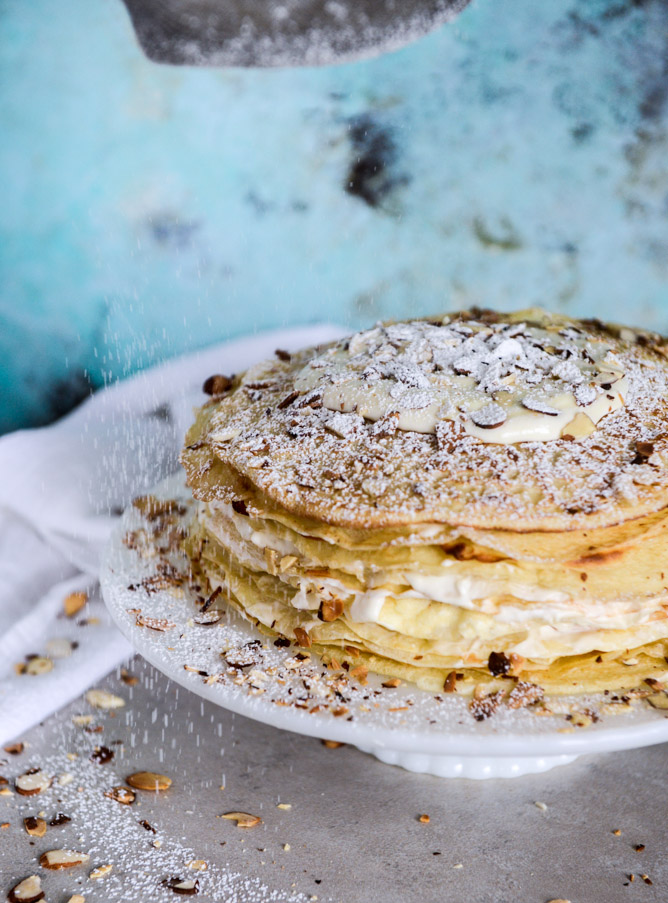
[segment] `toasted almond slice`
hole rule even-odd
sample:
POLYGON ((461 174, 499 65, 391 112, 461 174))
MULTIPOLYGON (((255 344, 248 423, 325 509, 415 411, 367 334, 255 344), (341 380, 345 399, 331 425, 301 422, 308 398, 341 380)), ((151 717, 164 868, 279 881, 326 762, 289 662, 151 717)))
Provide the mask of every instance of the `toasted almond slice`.
POLYGON ((427 814, 421 814, 418 819, 420 823, 426 824, 430 822, 430 816, 427 814))
POLYGON ((71 896, 67 902, 68 903, 85 903, 85 897, 81 895, 77 894, 71 896))
POLYGON ((141 614, 137 614, 135 620, 136 626, 145 627, 160 632, 166 632, 176 627, 176 623, 165 618, 158 618, 148 617, 141 614))
POLYGON ((265 546, 264 553, 267 570, 271 576, 276 576, 278 572, 278 566, 279 554, 276 550, 266 547, 265 546))
POLYGON ((64 599, 63 604, 64 612, 67 617, 73 617, 82 609, 88 600, 87 592, 72 592, 64 599))
POLYGON ((283 573, 297 563, 298 559, 295 555, 286 555, 281 558, 279 564, 279 570, 283 573))
POLYGON ((322 601, 320 607, 318 614, 319 619, 325 622, 330 622, 334 621, 342 615, 344 610, 344 603, 342 599, 334 597, 322 601))
POLYGON ((72 642, 68 639, 63 637, 55 637, 46 642, 45 647, 47 654, 53 659, 62 659, 71 656, 74 647, 72 642))
POLYGON ((332 749, 339 748, 345 745, 344 743, 338 741, 322 739, 321 742, 326 748, 332 749))
POLYGON ((12 755, 18 755, 23 752, 25 748, 25 743, 21 742, 11 744, 4 746, 4 751, 12 755))
POLYGON ((9 891, 8 896, 9 903, 35 903, 44 899, 45 895, 44 891, 42 890, 40 877, 33 875, 23 880, 16 885, 9 891))
POLYGON ((95 880, 100 879, 111 873, 113 866, 112 864, 106 864, 96 868, 90 872, 89 877, 91 880, 95 880))
POLYGON ((72 722, 78 726, 88 726, 94 721, 94 717, 91 713, 86 715, 77 715, 72 717, 72 722))
POLYGON ((193 622, 201 626, 207 626, 215 624, 221 620, 223 613, 221 610, 216 609, 212 609, 202 614, 198 615, 193 618, 193 622))
POLYGON ((172 780, 167 776, 156 773, 145 771, 131 774, 126 780, 128 784, 133 788, 146 791, 163 791, 168 789, 172 784, 172 780))
POLYGON ((165 882, 165 886, 172 890, 174 893, 182 895, 196 895, 199 891, 199 882, 195 879, 186 879, 172 878, 165 882))
POLYGON ((32 816, 24 818, 24 827, 26 831, 30 836, 41 837, 45 835, 47 827, 45 819, 39 817, 32 816))
POLYGON ((26 666, 25 673, 35 676, 38 676, 50 672, 53 668, 53 662, 50 658, 39 656, 37 656, 29 661, 26 666))
POLYGON ((120 675, 121 680, 128 686, 134 686, 138 684, 139 678, 129 672, 125 668, 121 668, 120 675))
POLYGON ((668 695, 664 692, 660 692, 646 697, 646 701, 654 708, 664 710, 668 709, 668 695))
POLYGON ((247 813, 234 811, 223 814, 221 817, 225 819, 236 821, 237 827, 242 828, 252 828, 262 823, 262 819, 260 817, 247 813))
POLYGON ((283 810, 291 810, 292 806, 291 804, 285 803, 278 803, 276 808, 283 810))
POLYGON ((120 708, 125 706, 125 700, 121 697, 114 694, 108 691, 99 689, 92 689, 85 694, 85 698, 88 703, 94 707, 105 710, 120 708))
POLYGON ((50 778, 38 769, 34 769, 16 778, 15 785, 17 792, 21 795, 29 796, 38 794, 46 790, 50 787, 51 782, 50 778))
POLYGON ((76 867, 88 863, 90 859, 89 855, 85 853, 77 851, 65 849, 49 850, 41 856, 39 861, 41 866, 45 869, 50 870, 59 870, 76 867))
POLYGON ((401 680, 398 678, 390 678, 382 683, 382 687, 387 688, 396 688, 401 685, 401 680))
POLYGON ((594 723, 592 717, 588 713, 576 711, 572 715, 570 719, 571 723, 578 727, 583 728, 589 727, 594 723))
POLYGON ((591 419, 583 412, 578 412, 570 422, 563 427, 560 433, 560 438, 568 438, 575 439, 584 438, 592 433, 595 429, 595 425, 591 419))
POLYGON ((130 805, 135 802, 136 796, 134 790, 123 786, 116 786, 104 793, 105 797, 113 800, 124 805, 130 805))
POLYGON ((186 863, 187 867, 194 870, 201 871, 206 871, 208 868, 208 864, 205 860, 199 859, 194 859, 196 860, 191 860, 186 863))
POLYGON ((294 631, 295 637, 299 645, 303 647, 308 648, 312 646, 312 641, 309 635, 306 630, 300 627, 296 627, 294 631))

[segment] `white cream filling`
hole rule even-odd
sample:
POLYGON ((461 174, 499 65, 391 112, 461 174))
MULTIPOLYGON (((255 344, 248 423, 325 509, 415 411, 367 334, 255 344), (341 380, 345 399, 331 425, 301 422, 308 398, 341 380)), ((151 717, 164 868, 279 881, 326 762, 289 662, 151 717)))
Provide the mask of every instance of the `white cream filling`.
MULTIPOLYGON (((300 577, 290 604, 299 611, 317 611, 323 598, 334 597, 350 600, 347 616, 351 623, 368 623, 395 630, 396 626, 388 608, 384 617, 384 607, 388 599, 412 600, 423 605, 435 602, 492 617, 495 623, 505 625, 509 634, 521 634, 507 650, 538 660, 548 655, 548 646, 553 650, 555 642, 569 649, 569 655, 590 651, 594 637, 607 630, 646 629, 650 638, 665 634, 665 628, 649 619, 662 607, 655 598, 607 601, 571 598, 567 593, 517 581, 512 576, 512 565, 507 565, 508 579, 489 580, 454 572, 460 563, 445 561, 442 574, 425 574, 408 570, 386 576, 394 582, 407 584, 411 590, 396 593, 381 585, 362 592, 351 592, 350 587, 332 577, 314 578, 300 577), (498 601, 506 594, 533 604, 526 605, 498 601)), ((244 540, 260 550, 271 548, 282 554, 299 555, 298 549, 291 543, 276 536, 269 530, 255 530, 245 517, 236 514, 230 506, 217 505, 216 510, 222 509, 244 540)), ((228 530, 223 535, 203 512, 205 522, 241 563, 254 568, 263 566, 263 557, 252 560, 247 546, 237 541, 228 530)), ((463 626, 463 635, 451 640, 445 637, 434 644, 433 651, 451 655, 468 638, 473 652, 477 641, 475 622, 463 626)))

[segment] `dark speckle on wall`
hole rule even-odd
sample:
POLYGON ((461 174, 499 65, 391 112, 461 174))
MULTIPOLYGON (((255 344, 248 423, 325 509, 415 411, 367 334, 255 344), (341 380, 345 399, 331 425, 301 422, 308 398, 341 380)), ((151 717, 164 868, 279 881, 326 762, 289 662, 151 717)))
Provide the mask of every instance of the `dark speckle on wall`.
POLYGON ((575 143, 578 144, 584 144, 590 139, 594 131, 594 126, 590 123, 584 122, 578 124, 571 129, 571 134, 575 143))
POLYGON ((173 214, 165 213, 152 214, 148 221, 148 227, 150 234, 156 243, 169 249, 184 250, 192 245, 195 234, 200 227, 199 222, 183 220, 173 214))
POLYGON ((346 192, 360 199, 373 208, 379 208, 398 187, 406 185, 410 180, 407 175, 399 171, 399 157, 398 148, 391 129, 377 122, 371 114, 364 114, 349 120, 349 135, 352 151, 352 158, 344 187, 346 192))
POLYGON ((501 217, 497 223, 489 224, 480 217, 476 217, 473 222, 473 231, 478 241, 483 247, 500 251, 512 251, 519 250, 523 244, 517 231, 510 220, 506 217, 501 217))

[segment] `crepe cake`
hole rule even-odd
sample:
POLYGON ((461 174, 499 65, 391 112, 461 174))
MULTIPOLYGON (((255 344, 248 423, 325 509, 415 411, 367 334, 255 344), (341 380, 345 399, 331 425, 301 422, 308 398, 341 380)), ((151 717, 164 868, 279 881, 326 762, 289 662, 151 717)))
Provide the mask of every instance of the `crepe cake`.
POLYGON ((229 604, 271 636, 311 649, 334 667, 363 668, 435 691, 471 692, 482 680, 506 680, 555 694, 629 690, 667 678, 668 645, 668 342, 656 334, 590 320, 576 320, 534 309, 508 314, 474 309, 431 318, 381 324, 334 343, 276 357, 235 376, 213 375, 204 386, 212 398, 197 413, 181 455, 188 482, 199 507, 186 541, 194 578, 209 593, 224 594, 229 604))

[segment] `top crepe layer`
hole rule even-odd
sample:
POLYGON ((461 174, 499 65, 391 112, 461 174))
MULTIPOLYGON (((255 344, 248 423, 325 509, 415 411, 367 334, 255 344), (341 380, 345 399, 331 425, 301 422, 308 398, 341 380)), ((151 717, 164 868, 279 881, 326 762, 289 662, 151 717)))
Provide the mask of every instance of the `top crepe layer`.
MULTIPOLYGON (((574 438, 566 428, 562 438, 501 444, 487 438, 500 418, 496 398, 507 397, 503 386, 489 385, 491 368, 474 359, 484 394, 476 405, 486 441, 471 433, 468 415, 455 412, 456 419, 439 419, 433 433, 414 431, 410 417, 403 425, 402 397, 439 369, 427 353, 403 366, 401 342, 387 369, 387 348, 383 348, 385 371, 396 384, 397 409, 375 412, 376 423, 353 413, 335 413, 323 404, 323 395, 331 385, 331 375, 319 362, 347 351, 346 340, 265 361, 229 381, 213 380, 213 388, 222 392, 201 408, 187 436, 182 458, 194 496, 206 502, 246 499, 259 508, 270 508, 312 523, 350 531, 354 545, 355 532, 399 527, 410 538, 412 526, 426 523, 505 531, 579 531, 609 527, 657 512, 668 505, 668 342, 658 335, 592 321, 576 320, 535 310, 506 314, 474 310, 427 320, 405 321, 435 330, 441 327, 490 335, 495 345, 523 324, 530 330, 541 330, 546 351, 565 361, 562 370, 568 371, 569 342, 576 339, 587 358, 600 358, 602 345, 625 375, 624 405, 601 417, 589 435, 574 438)), ((543 368, 527 406, 537 419, 549 420, 549 397, 555 376, 543 368)), ((363 347, 368 333, 347 341, 363 347)), ((591 401, 583 395, 577 404, 591 401)))

